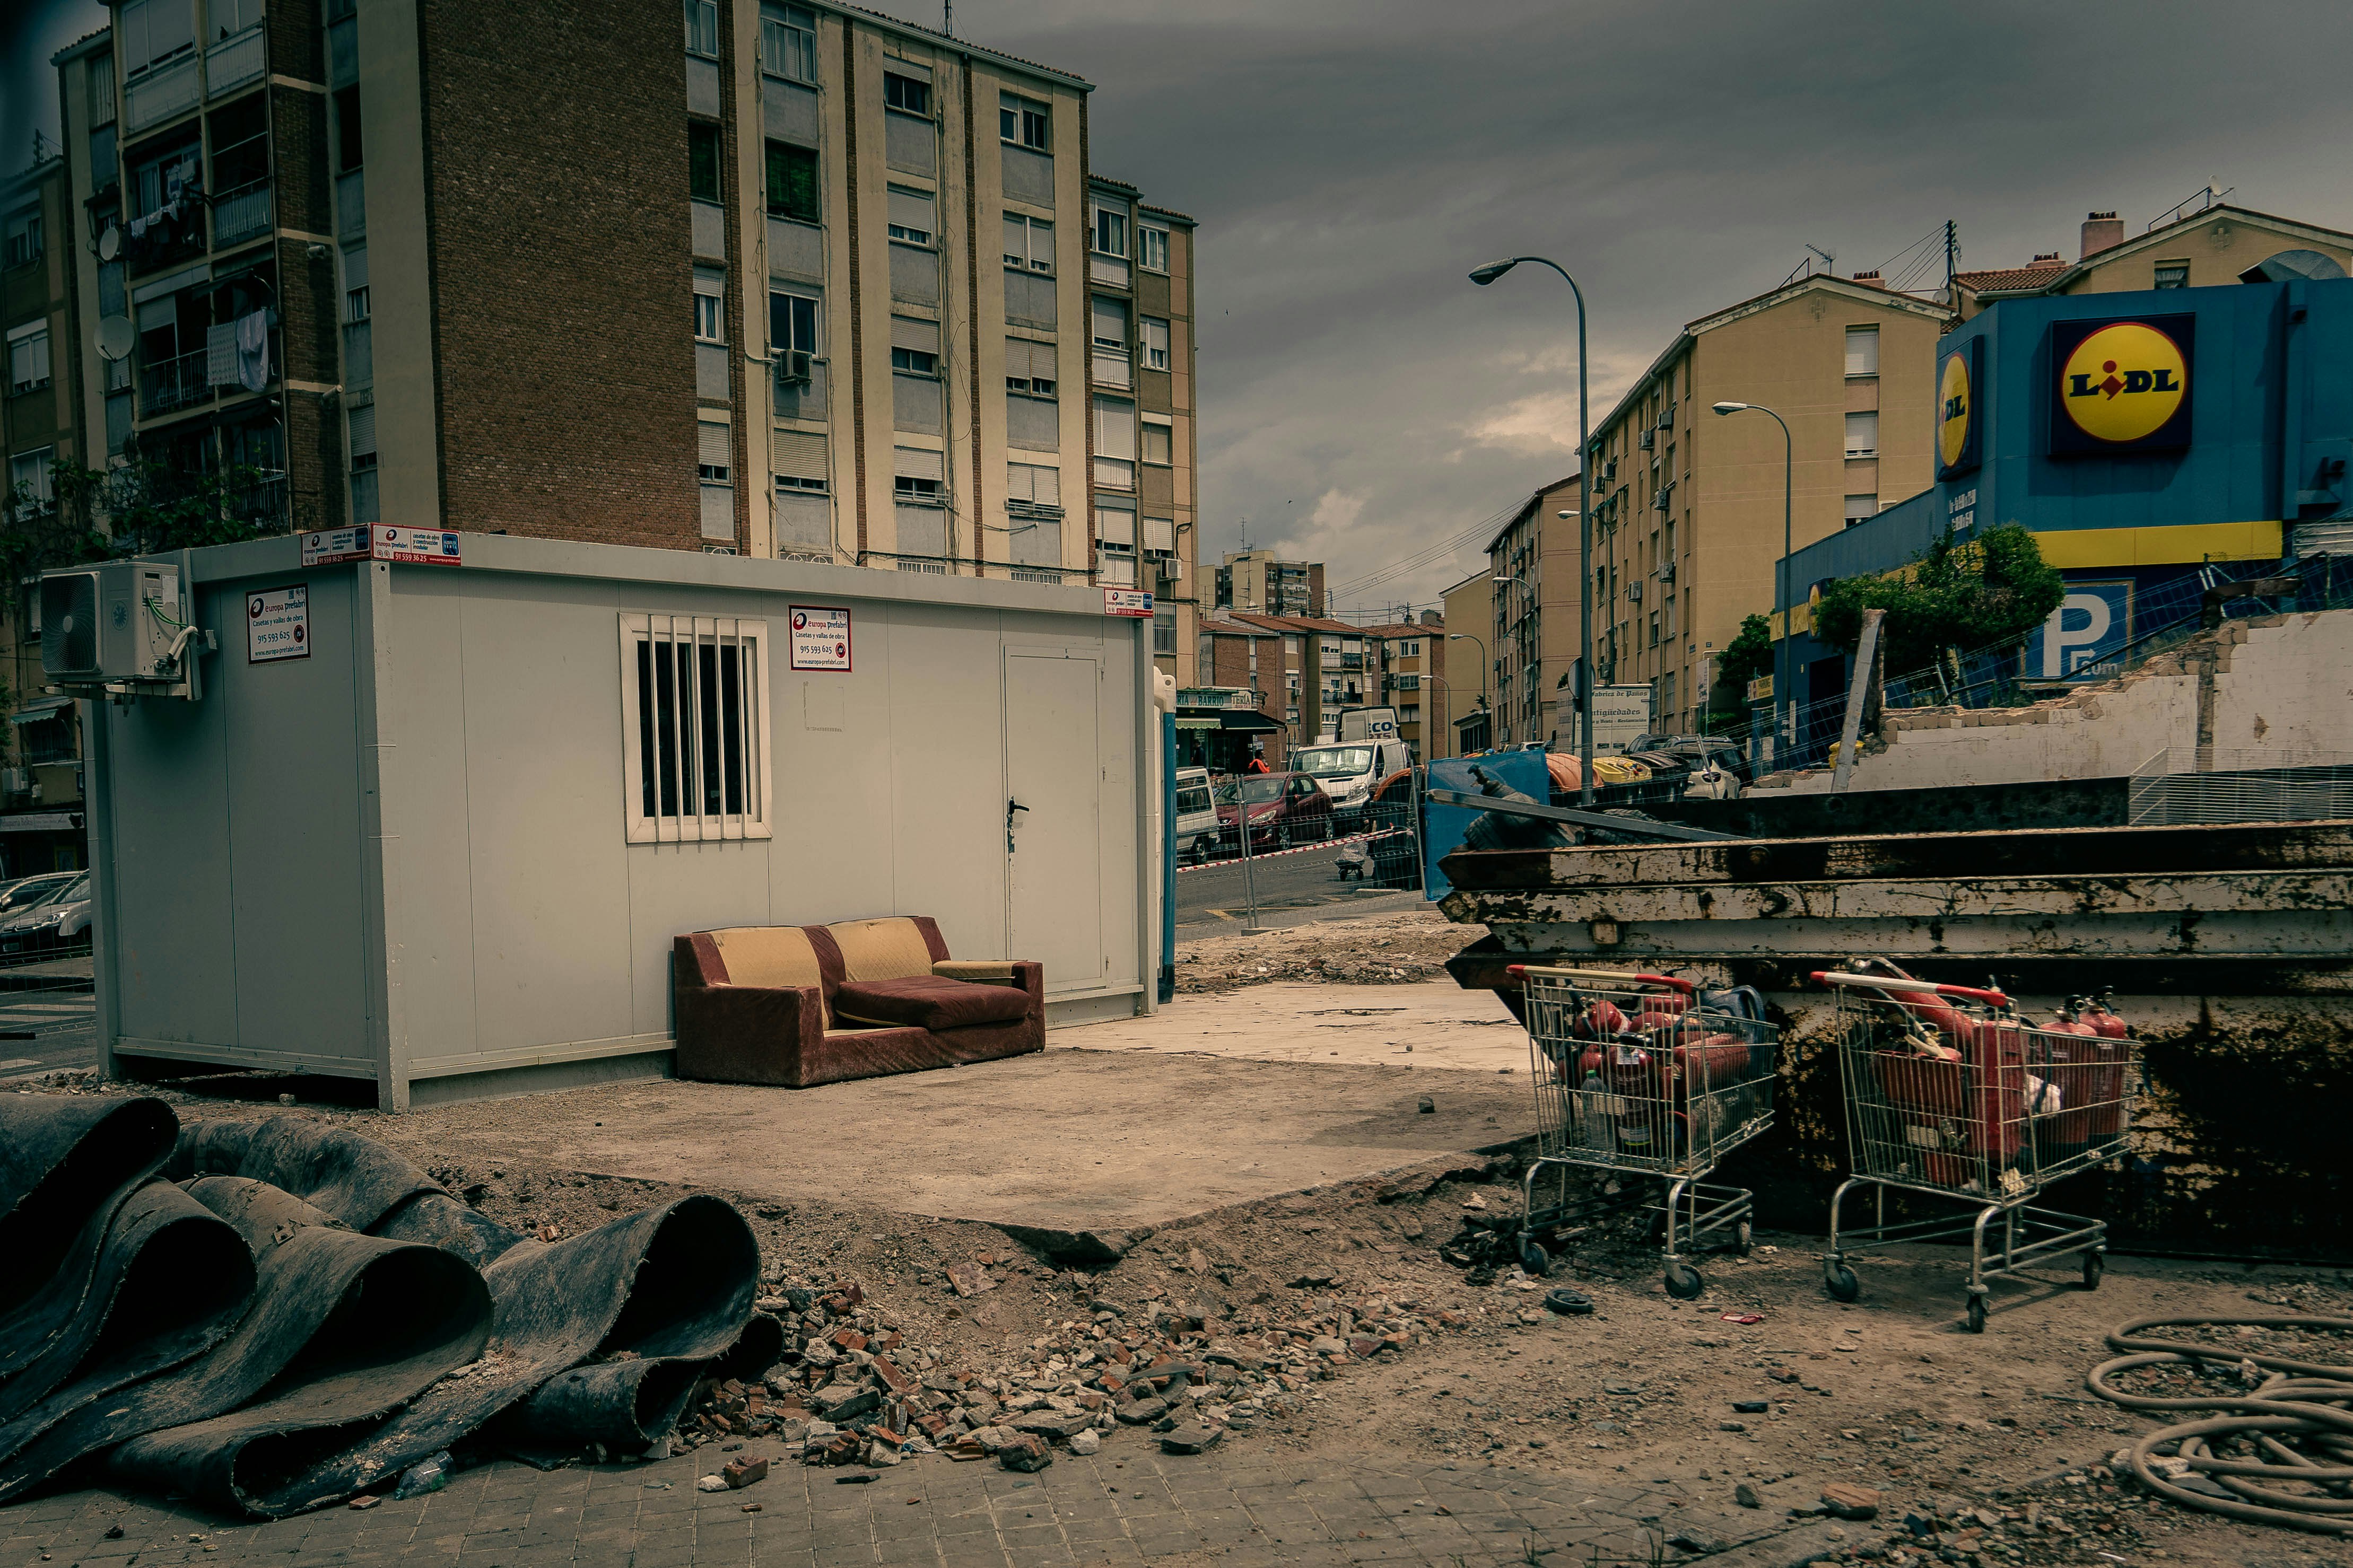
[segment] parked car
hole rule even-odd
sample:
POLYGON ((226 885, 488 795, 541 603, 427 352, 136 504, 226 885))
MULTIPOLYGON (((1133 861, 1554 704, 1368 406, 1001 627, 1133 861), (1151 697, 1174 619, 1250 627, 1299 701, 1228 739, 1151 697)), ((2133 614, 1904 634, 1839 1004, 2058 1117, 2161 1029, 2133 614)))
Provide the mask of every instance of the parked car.
POLYGON ((1240 835, 1242 811, 1248 810, 1252 854, 1331 837, 1335 821, 1332 798, 1311 774, 1288 772, 1246 775, 1228 781, 1215 791, 1221 829, 1240 835))
POLYGON ((1176 807, 1174 841, 1178 860, 1198 865, 1211 858, 1218 850, 1220 835, 1219 816, 1213 798, 1211 775, 1207 768, 1179 768, 1176 776, 1176 807))
POLYGON ((1332 797, 1335 813, 1344 826, 1353 826, 1365 814, 1372 790, 1380 780, 1410 764, 1410 752, 1402 741, 1367 741, 1322 744, 1298 750, 1292 758, 1293 770, 1313 775, 1332 797))
POLYGON ((75 871, 64 871, 28 876, 0 886, 0 923, 4 923, 7 918, 54 894, 83 873, 75 871))
POLYGON ((1741 742, 1725 736, 1656 734, 1641 736, 1629 752, 1654 751, 1672 752, 1690 759, 1694 773, 1711 765, 1732 775, 1744 785, 1753 781, 1746 752, 1741 742))
POLYGON ((0 921, 0 957, 24 956, 83 942, 89 940, 92 905, 89 875, 85 871, 43 899, 0 921))

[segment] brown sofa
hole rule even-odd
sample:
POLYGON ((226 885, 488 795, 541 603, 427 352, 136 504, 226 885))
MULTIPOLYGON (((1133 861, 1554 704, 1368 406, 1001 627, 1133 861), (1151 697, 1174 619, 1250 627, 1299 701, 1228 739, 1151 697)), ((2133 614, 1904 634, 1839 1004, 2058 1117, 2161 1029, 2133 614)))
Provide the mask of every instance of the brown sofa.
POLYGON ((953 961, 934 921, 929 917, 893 917, 805 927, 734 927, 692 933, 674 939, 675 1068, 681 1078, 799 1087, 955 1065, 1043 1050, 1043 967, 1035 962, 953 961))

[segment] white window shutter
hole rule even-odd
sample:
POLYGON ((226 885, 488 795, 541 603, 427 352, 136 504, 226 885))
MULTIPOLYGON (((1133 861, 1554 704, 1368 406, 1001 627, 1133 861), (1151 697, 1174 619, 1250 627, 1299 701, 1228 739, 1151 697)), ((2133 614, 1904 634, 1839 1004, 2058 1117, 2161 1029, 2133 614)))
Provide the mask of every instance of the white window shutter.
POLYGON ((894 477, 944 481, 944 454, 936 450, 900 447, 894 448, 894 477))
POLYGON ((355 460, 361 457, 375 455, 377 449, 375 430, 375 405, 371 405, 351 409, 348 416, 351 457, 355 460))
POLYGON ((821 482, 828 479, 826 437, 820 433, 777 429, 772 436, 772 468, 776 475, 796 479, 821 482))
POLYGON ((733 466, 729 425, 702 422, 698 424, 698 461, 700 465, 727 470, 733 466))
POLYGON ((921 351, 936 354, 941 352, 941 333, 938 322, 894 316, 891 320, 891 347, 921 351))

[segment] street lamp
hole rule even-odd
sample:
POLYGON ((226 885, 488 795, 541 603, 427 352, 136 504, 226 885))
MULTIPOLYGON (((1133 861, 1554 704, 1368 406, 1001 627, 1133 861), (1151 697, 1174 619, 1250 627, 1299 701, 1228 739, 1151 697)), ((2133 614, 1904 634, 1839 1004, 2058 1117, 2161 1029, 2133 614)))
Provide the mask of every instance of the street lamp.
POLYGON ((1793 750, 1796 742, 1794 703, 1788 666, 1790 634, 1788 574, 1792 544, 1793 441, 1785 420, 1776 412, 1761 405, 1724 400, 1712 405, 1717 416, 1728 416, 1746 410, 1767 414, 1780 426, 1785 444, 1784 549, 1777 571, 1776 612, 1782 616, 1781 636, 1777 650, 1774 697, 1775 714, 1774 739, 1776 768, 1783 764, 1785 744, 1793 750), (1787 704, 1789 731, 1786 743, 1783 735, 1782 716, 1787 704))
MULTIPOLYGON (((1588 375, 1587 315, 1581 289, 1570 273, 1548 258, 1530 256, 1502 259, 1481 266, 1468 275, 1476 285, 1487 286, 1524 260, 1548 266, 1569 284, 1577 305, 1578 337, 1579 400, 1578 426, 1580 557, 1580 668, 1589 671, 1592 667, 1592 541, 1588 452, 1588 375)), ((1580 805, 1588 808, 1593 805, 1593 731, 1590 701, 1584 703, 1579 715, 1580 805)))

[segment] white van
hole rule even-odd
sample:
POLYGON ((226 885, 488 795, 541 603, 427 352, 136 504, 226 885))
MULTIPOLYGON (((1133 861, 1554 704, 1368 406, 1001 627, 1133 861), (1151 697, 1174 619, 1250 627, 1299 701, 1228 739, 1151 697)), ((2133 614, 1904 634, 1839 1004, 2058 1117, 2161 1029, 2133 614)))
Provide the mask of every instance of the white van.
POLYGON ((1198 864, 1214 856, 1219 842, 1219 820, 1212 795, 1211 776, 1206 768, 1178 768, 1176 777, 1176 808, 1174 843, 1179 862, 1198 864))
POLYGON ((1405 742, 1396 740, 1364 740, 1324 743, 1295 751, 1290 762, 1291 770, 1313 775, 1333 799, 1335 814, 1345 826, 1363 815, 1374 786, 1393 773, 1411 766, 1411 752, 1405 742))

